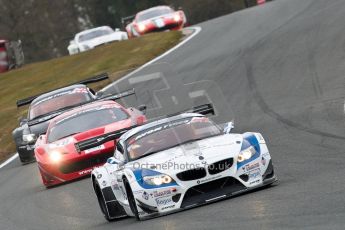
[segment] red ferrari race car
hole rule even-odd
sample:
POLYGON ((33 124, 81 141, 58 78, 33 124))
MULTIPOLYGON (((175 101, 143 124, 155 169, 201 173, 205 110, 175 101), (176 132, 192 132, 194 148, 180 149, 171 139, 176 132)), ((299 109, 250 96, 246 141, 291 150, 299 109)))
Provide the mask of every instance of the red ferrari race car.
POLYGON ((89 150, 81 151, 75 148, 75 143, 88 139, 121 130, 126 131, 126 128, 136 125, 141 125, 147 120, 143 112, 147 107, 141 106, 141 111, 134 108, 125 108, 116 102, 107 100, 108 101, 99 101, 76 108, 60 115, 51 121, 46 134, 39 137, 36 143, 35 154, 44 186, 49 187, 82 177, 91 174, 93 167, 101 165, 105 163, 107 159, 113 155, 115 143, 114 141, 110 141, 89 150))
POLYGON ((133 21, 126 26, 126 30, 128 34, 128 37, 137 37, 145 34, 151 32, 156 32, 170 30, 178 30, 183 28, 187 21, 184 13, 182 10, 174 11, 171 7, 167 6, 158 6, 140 12, 136 14, 133 21))

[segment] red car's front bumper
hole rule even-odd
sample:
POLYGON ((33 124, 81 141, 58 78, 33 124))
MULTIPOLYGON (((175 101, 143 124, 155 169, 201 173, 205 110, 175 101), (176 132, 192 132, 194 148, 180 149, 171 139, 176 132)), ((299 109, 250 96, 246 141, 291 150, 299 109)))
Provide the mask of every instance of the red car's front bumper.
POLYGON ((93 168, 101 165, 105 163, 109 157, 113 156, 114 152, 114 143, 106 143, 104 149, 95 151, 91 153, 86 154, 85 152, 77 153, 71 153, 63 155, 62 159, 58 162, 52 162, 47 156, 43 159, 38 158, 37 160, 40 173, 42 178, 43 184, 47 187, 53 186, 80 178, 90 175, 93 168))
POLYGON ((184 27, 184 23, 182 19, 178 21, 176 21, 172 19, 157 19, 159 20, 154 20, 149 22, 149 23, 144 24, 144 28, 146 29, 143 29, 138 26, 137 27, 137 32, 141 35, 143 35, 147 33, 155 32, 159 32, 169 30, 179 30, 183 28, 184 27))

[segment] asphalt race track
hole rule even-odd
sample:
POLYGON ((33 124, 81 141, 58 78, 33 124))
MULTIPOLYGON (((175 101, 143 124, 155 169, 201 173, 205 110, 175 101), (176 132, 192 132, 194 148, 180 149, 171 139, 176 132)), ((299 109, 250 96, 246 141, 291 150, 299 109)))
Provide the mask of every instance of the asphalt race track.
MULTIPOLYGON (((138 104, 145 103, 149 106, 149 116, 173 112, 198 104, 206 100, 214 102, 218 113, 216 119, 219 123, 235 118, 236 132, 260 131, 267 140, 280 181, 278 185, 273 187, 194 209, 141 222, 128 218, 108 224, 102 216, 88 178, 48 190, 43 187, 35 164, 22 166, 16 161, 0 170, 0 230, 30 229, 34 230, 59 229, 170 229, 345 229, 345 118, 344 109, 345 87, 345 0, 277 0, 270 3, 200 24, 202 31, 189 42, 151 66, 110 88, 109 91, 135 86, 138 91, 138 104)), ((133 100, 129 99, 126 103, 131 104, 133 100)))

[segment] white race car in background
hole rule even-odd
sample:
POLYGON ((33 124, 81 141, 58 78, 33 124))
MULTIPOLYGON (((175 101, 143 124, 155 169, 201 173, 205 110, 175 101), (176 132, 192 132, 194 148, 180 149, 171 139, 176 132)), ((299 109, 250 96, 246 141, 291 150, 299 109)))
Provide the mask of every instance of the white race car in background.
POLYGON ((114 30, 108 26, 101 26, 103 27, 99 27, 83 31, 75 35, 75 36, 74 40, 70 41, 70 45, 68 46, 68 50, 70 55, 77 53, 86 51, 94 48, 98 46, 116 41, 120 41, 127 40, 128 38, 127 33, 119 30, 119 29, 114 30))
MULTIPOLYGON (((224 130, 212 122, 209 118, 197 113, 184 113, 179 115, 149 123, 132 129, 121 136, 118 140, 114 157, 108 159, 106 165, 94 169, 92 173, 92 183, 102 211, 106 219, 110 220, 126 216, 134 216, 139 220, 166 214, 208 203, 222 199, 263 186, 271 184, 277 180, 274 171, 270 155, 263 137, 258 133, 233 134, 229 132, 232 127, 231 122, 224 130)), ((115 133, 110 135, 84 141, 76 145, 81 151, 119 137, 115 133)))

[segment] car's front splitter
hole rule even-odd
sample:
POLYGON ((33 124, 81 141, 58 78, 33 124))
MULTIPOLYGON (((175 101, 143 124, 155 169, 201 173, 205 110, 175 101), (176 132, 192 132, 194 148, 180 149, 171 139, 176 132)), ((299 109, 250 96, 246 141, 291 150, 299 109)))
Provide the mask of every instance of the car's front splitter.
MULTIPOLYGON (((167 211, 163 212, 159 212, 155 207, 151 207, 149 212, 138 213, 141 220, 144 220, 166 215, 193 208, 201 206, 219 201, 240 195, 246 193, 263 188, 272 184, 277 181, 277 177, 273 174, 272 177, 265 179, 262 184, 252 187, 244 187, 246 186, 241 187, 237 186, 236 188, 233 188, 233 191, 229 190, 224 190, 220 192, 216 190, 205 195, 201 195, 196 197, 197 198, 190 199, 184 204, 183 200, 180 208, 167 211)), ((139 207, 143 205, 141 204, 139 207)))

